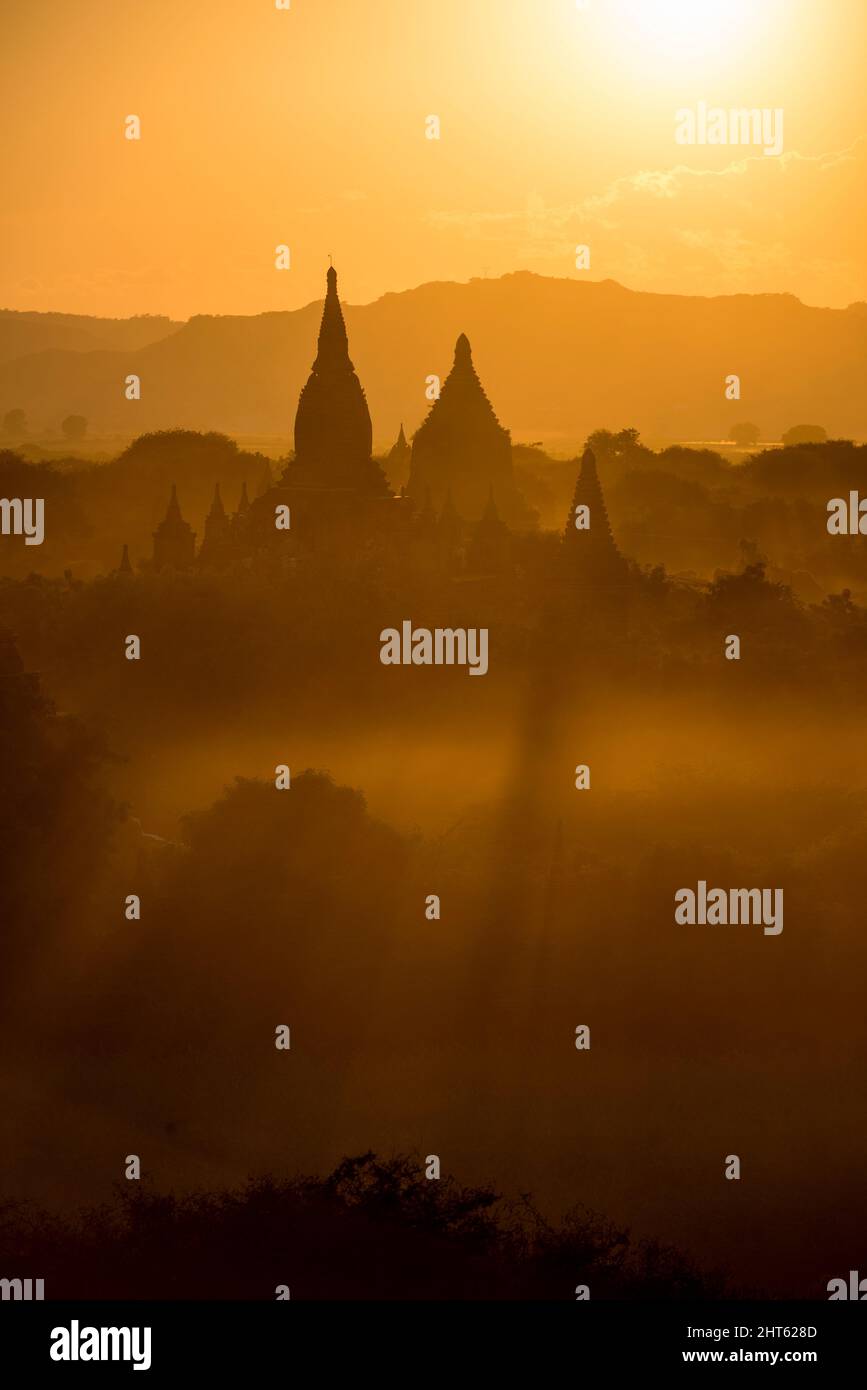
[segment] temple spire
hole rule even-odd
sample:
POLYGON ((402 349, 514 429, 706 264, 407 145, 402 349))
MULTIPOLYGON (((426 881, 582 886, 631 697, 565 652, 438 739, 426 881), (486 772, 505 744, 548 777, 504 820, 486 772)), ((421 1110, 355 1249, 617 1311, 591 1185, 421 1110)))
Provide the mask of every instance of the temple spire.
POLYGON ((590 580, 602 581, 620 577, 625 570, 625 563, 613 537, 593 451, 588 448, 584 451, 565 533, 566 550, 582 576, 590 580))
POLYGON ((384 474, 372 457, 372 425, 365 396, 349 356, 347 334, 337 291, 337 273, 332 265, 327 271, 327 288, 319 335, 317 356, 310 375, 300 395, 295 421, 295 458, 287 466, 282 479, 283 484, 295 483, 306 487, 352 489, 374 495, 387 495, 388 489, 384 474))
POLYGON ((226 515, 220 492, 220 485, 217 481, 211 508, 208 517, 209 520, 225 519, 226 515))
POLYGON ((402 490, 408 481, 411 458, 411 450, 406 438, 403 423, 401 422, 399 434, 396 441, 386 456, 385 465, 387 474, 391 487, 396 490, 402 490))
POLYGON ((166 568, 181 570, 192 565, 195 553, 195 534, 190 526, 183 520, 178 500, 176 485, 173 484, 165 519, 159 525, 154 533, 154 552, 152 564, 155 570, 166 568))
POLYGON ((348 351, 348 339, 343 316, 337 292, 337 273, 332 264, 327 271, 327 288, 319 334, 317 356, 313 367, 313 371, 334 370, 353 370, 348 351))
POLYGON ((473 370, 471 346, 467 335, 462 332, 456 341, 454 356, 454 368, 469 368, 473 370))

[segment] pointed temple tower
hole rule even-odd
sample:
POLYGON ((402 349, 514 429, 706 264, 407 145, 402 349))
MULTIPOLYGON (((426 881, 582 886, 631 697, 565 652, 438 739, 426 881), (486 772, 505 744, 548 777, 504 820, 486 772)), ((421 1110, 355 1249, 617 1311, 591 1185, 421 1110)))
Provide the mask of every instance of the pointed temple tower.
POLYGON ((132 576, 133 572, 129 556, 128 544, 124 543, 121 560, 115 574, 119 575, 132 576))
POLYGON ((474 368, 469 339, 462 333, 456 343, 453 367, 427 417, 413 438, 412 457, 408 495, 415 505, 422 506, 426 488, 430 490, 434 507, 441 508, 450 489, 457 511, 470 521, 477 521, 483 515, 491 487, 495 490, 500 507, 511 523, 517 522, 523 509, 513 476, 510 434, 499 423, 474 368))
POLYGON ((199 555, 199 564, 216 567, 225 563, 227 556, 227 544, 230 528, 230 523, 221 498, 219 482, 217 482, 211 507, 205 521, 204 537, 199 555))
POLYGON ((411 449, 405 435, 403 423, 401 423, 398 438, 386 457, 385 464, 389 484, 396 492, 407 483, 409 477, 411 460, 411 449))
POLYGON ((382 471, 372 459, 372 425, 366 398, 349 356, 347 334, 337 292, 337 273, 331 266, 327 273, 327 289, 318 341, 318 352, 309 378, 300 395, 295 422, 295 459, 286 470, 283 482, 289 485, 318 488, 345 488, 382 495, 389 491, 382 471))
POLYGON ((613 537, 593 452, 588 448, 584 453, 564 537, 564 554, 570 575, 578 578, 590 587, 604 587, 622 585, 627 578, 627 567, 613 537))
POLYGON ((154 547, 153 568, 157 570, 168 568, 179 570, 188 568, 193 564, 195 556, 195 534, 187 523, 182 518, 177 497, 176 487, 174 483, 165 518, 159 525, 153 535, 154 547))

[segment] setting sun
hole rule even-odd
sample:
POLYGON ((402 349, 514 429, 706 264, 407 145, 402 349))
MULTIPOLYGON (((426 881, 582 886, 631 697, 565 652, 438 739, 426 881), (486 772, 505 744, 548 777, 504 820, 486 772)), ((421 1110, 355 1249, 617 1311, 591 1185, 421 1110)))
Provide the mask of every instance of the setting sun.
POLYGON ((611 22, 622 28, 622 37, 628 41, 639 41, 654 58, 675 61, 704 59, 712 53, 720 54, 743 41, 751 14, 755 19, 760 9, 748 0, 615 0, 609 8, 611 22))

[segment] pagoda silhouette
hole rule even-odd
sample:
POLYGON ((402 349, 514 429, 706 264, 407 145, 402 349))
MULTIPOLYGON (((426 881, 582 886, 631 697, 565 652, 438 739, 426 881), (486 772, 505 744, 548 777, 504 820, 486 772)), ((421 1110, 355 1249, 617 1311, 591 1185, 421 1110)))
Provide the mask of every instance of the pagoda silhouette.
POLYGON ((408 480, 411 462, 411 448, 406 438, 403 422, 401 423, 398 438, 386 456, 385 461, 385 468, 390 486, 396 492, 405 487, 408 480))
POLYGON ((198 558, 199 564, 208 567, 218 567, 225 563, 228 555, 228 543, 230 531, 230 522, 221 498, 219 483, 217 482, 211 507, 205 520, 204 536, 198 558))
POLYGON ((388 486, 381 468, 372 460, 372 424, 365 394, 349 356, 347 332, 337 292, 337 273, 333 266, 327 271, 327 288, 318 340, 318 351, 309 377, 300 394, 294 425, 295 457, 287 467, 282 481, 291 486, 322 488, 345 488, 375 496, 387 495, 388 486))
POLYGON ((450 491, 456 511, 468 521, 479 521, 484 514, 492 491, 501 515, 506 523, 514 526, 524 520, 526 510, 514 482, 510 434, 499 422, 473 365, 470 342, 463 332, 456 341, 453 365, 439 395, 413 439, 408 495, 415 505, 421 507, 429 490, 433 507, 441 509, 450 491))
POLYGON ((176 486, 173 484, 165 518, 159 525, 153 535, 153 554, 152 569, 157 570, 169 569, 182 570, 192 567, 195 557, 195 533, 181 515, 176 486))
MULTIPOLYGON (((372 424, 365 394, 350 357, 347 331, 337 291, 337 271, 328 268, 316 356, 298 401, 294 427, 295 450, 275 483, 268 463, 252 502, 244 480, 237 512, 228 516, 217 484, 205 524, 198 564, 208 570, 226 570, 267 552, 294 569, 303 554, 351 567, 387 553, 391 566, 457 580, 509 582, 521 554, 519 533, 536 524, 514 480, 511 435, 499 422, 474 367, 469 339, 462 332, 456 342, 453 366, 427 416, 409 444, 402 423, 396 443, 383 460, 389 479, 372 452, 372 424)), ((592 450, 583 454, 570 513, 551 572, 566 580, 566 591, 600 595, 626 589, 630 571, 614 540, 592 450)), ((154 534, 153 569, 188 569, 195 561, 195 534, 182 517, 174 486, 165 518, 154 534)))
POLYGON ((588 447, 584 452, 564 536, 563 555, 568 577, 596 590, 603 588, 615 588, 625 584, 628 574, 627 563, 618 548, 613 536, 593 451, 588 447))
POLYGON ((394 499, 382 468, 372 455, 372 426, 366 397, 350 357, 347 332, 337 291, 337 273, 333 266, 328 268, 326 293, 318 339, 317 354, 298 401, 294 429, 295 450, 276 485, 268 486, 267 474, 262 489, 239 519, 247 554, 279 544, 287 557, 331 544, 347 554, 360 537, 393 525, 407 505, 394 499), (275 532, 274 516, 278 506, 288 510, 291 522, 288 532, 275 532))

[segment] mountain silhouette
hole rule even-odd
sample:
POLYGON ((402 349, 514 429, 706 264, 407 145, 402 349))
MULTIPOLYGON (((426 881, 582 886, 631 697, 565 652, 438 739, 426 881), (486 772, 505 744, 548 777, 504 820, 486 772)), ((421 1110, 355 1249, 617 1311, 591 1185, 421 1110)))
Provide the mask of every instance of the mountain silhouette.
POLYGON ((28 354, 59 350, 78 353, 106 350, 136 350, 165 337, 182 325, 164 316, 143 315, 128 319, 106 319, 69 314, 0 310, 0 362, 7 362, 28 354))
MULTIPOLYGON (((841 310, 806 306, 792 295, 741 295, 707 298, 634 292, 616 283, 555 279, 519 271, 498 279, 431 283, 360 306, 343 305, 355 368, 370 407, 375 450, 390 448, 403 421, 411 436, 430 409, 425 386, 429 376, 447 377, 457 336, 466 334, 493 410, 517 444, 530 437, 567 450, 598 425, 626 419, 649 438, 718 439, 747 412, 769 440, 793 424, 793 397, 799 418, 821 421, 831 436, 867 437, 867 402, 862 389, 867 337, 867 315, 862 304, 841 310), (741 400, 725 400, 725 379, 732 373, 741 377, 741 400)), ((36 350, 32 316, 0 316, 0 341, 9 359, 17 332, 21 352, 0 365, 0 412, 23 407, 33 430, 55 428, 70 410, 85 415, 93 432, 129 433, 179 427, 291 438, 292 423, 322 316, 322 300, 297 310, 253 316, 196 316, 178 328, 170 324, 157 340, 106 347, 106 321, 77 319, 75 344, 63 342, 59 323, 36 350), (141 401, 126 401, 123 381, 130 372, 142 376, 141 401), (79 338, 91 330, 99 347, 84 351, 79 338)))

